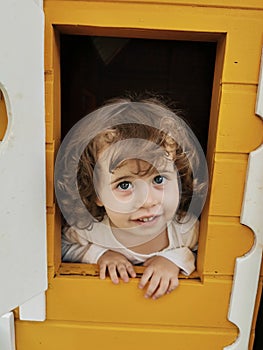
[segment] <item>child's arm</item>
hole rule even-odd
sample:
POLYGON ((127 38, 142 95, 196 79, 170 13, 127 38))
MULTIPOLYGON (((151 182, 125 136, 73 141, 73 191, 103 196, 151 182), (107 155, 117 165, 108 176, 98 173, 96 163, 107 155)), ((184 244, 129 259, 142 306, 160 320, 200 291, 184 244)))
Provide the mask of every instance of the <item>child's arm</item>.
POLYGON ((117 284, 119 281, 118 274, 124 282, 129 282, 129 277, 136 277, 136 274, 134 270, 133 266, 125 256, 120 253, 109 250, 103 247, 93 243, 91 243, 78 232, 71 227, 63 230, 62 241, 62 257, 63 261, 73 262, 92 263, 99 265, 100 273, 100 278, 105 279, 107 270, 113 283, 117 284))
POLYGON ((98 245, 91 243, 71 227, 63 229, 62 240, 62 260, 68 262, 96 263, 100 256, 105 253, 107 249, 98 245))
POLYGON ((165 250, 156 254, 162 256, 177 265, 180 269, 182 273, 188 276, 196 269, 195 263, 196 257, 196 252, 198 247, 199 231, 199 222, 193 215, 187 218, 187 222, 184 226, 186 230, 183 231, 183 233, 178 232, 176 235, 178 239, 178 246, 174 248, 169 250, 165 250))
POLYGON ((167 259, 179 267, 182 273, 188 276, 189 275, 195 270, 195 255, 193 251, 190 248, 186 247, 181 247, 173 249, 158 253, 156 254, 167 259))

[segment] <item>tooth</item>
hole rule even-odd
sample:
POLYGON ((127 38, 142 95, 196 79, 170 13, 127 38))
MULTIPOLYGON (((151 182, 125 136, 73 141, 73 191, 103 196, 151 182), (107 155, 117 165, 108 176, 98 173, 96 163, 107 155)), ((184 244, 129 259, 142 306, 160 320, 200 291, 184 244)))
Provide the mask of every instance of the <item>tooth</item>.
POLYGON ((141 218, 140 221, 147 222, 152 221, 154 217, 147 217, 149 218, 145 217, 147 218, 141 218))

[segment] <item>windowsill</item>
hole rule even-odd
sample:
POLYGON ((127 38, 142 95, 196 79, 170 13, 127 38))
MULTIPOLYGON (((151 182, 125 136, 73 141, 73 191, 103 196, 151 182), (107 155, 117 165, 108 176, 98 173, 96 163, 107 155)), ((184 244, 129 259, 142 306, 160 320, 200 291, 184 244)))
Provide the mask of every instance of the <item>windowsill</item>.
MULTIPOLYGON (((98 265, 96 264, 72 263, 61 263, 60 267, 57 274, 59 276, 67 275, 82 276, 92 276, 94 277, 99 275, 99 272, 98 265)), ((200 279, 200 277, 197 271, 194 271, 190 276, 186 276, 182 274, 178 275, 180 279, 200 279)), ((137 275, 137 277, 140 277, 143 273, 145 267, 141 266, 134 266, 135 271, 137 275)))

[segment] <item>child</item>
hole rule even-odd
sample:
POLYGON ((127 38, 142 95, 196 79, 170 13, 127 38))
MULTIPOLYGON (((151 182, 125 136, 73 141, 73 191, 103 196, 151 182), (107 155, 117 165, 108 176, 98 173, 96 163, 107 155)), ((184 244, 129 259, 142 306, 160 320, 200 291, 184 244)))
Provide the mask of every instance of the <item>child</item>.
POLYGON ((99 265, 100 278, 105 279, 107 272, 113 283, 119 283, 119 278, 126 282, 137 276, 132 265, 140 264, 146 267, 139 283, 139 288, 146 288, 145 297, 156 299, 173 291, 178 285, 178 275, 180 270, 188 276, 195 270, 195 256, 198 240, 198 222, 197 217, 201 211, 206 191, 206 163, 200 147, 192 132, 180 118, 166 107, 155 100, 132 102, 128 100, 118 100, 99 109, 80 121, 64 139, 57 158, 55 171, 57 199, 68 226, 64 228, 62 238, 62 260, 71 262, 95 263, 99 265))

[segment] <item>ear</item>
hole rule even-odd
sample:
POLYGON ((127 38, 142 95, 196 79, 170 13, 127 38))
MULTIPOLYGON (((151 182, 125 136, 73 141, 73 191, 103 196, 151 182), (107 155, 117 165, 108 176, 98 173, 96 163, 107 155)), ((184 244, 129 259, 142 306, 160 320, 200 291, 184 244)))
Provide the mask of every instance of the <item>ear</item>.
POLYGON ((104 206, 101 200, 97 197, 95 201, 95 203, 98 205, 96 206, 103 207, 104 206))

